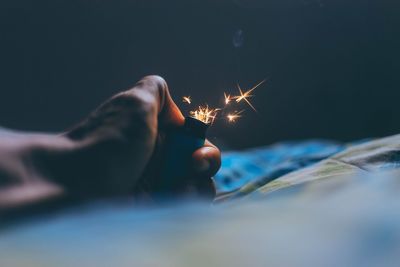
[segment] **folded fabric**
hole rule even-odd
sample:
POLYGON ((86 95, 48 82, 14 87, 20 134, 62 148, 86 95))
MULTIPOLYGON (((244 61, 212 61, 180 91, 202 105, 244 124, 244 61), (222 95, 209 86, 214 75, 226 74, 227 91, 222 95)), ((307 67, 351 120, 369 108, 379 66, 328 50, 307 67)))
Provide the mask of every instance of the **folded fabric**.
POLYGON ((293 142, 286 142, 260 148, 252 149, 242 152, 223 152, 221 169, 214 178, 218 195, 234 192, 245 186, 257 188, 283 175, 308 166, 327 158, 332 155, 344 149, 346 145, 337 142, 325 140, 311 140, 313 141, 293 142))
MULTIPOLYGON (((269 176, 270 174, 266 172, 264 176, 259 176, 253 175, 254 179, 249 179, 238 189, 227 194, 221 194, 219 199, 235 198, 242 197, 250 194, 255 195, 265 195, 271 192, 296 185, 312 182, 327 178, 334 178, 345 175, 355 176, 361 173, 369 173, 377 171, 398 169, 400 166, 400 135, 395 135, 370 141, 354 143, 347 147, 343 146, 336 146, 337 151, 343 150, 339 153, 334 153, 311 166, 299 168, 278 177, 269 176)), ((297 159, 293 156, 292 159, 297 159)))

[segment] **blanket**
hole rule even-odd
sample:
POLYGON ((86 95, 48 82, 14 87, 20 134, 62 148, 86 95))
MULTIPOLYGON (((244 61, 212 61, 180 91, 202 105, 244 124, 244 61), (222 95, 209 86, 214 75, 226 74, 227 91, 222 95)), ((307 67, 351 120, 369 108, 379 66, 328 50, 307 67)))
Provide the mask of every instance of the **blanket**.
POLYGON ((200 201, 187 201, 164 207, 134 207, 130 203, 112 202, 103 202, 59 214, 51 215, 26 224, 4 229, 0 233, 0 266, 66 266, 262 266, 398 266, 400 247, 400 136, 393 136, 349 146, 325 141, 285 144, 240 153, 236 152, 225 153, 223 168, 215 178, 223 203, 211 205, 200 201), (234 163, 236 156, 242 157, 239 163, 248 162, 242 165, 234 163), (278 157, 274 158, 274 151, 280 151, 278 157), (276 166, 290 166, 279 170, 276 166), (235 174, 233 169, 239 169, 239 174, 235 174), (258 175, 251 176, 252 170, 258 175), (268 166, 268 162, 276 162, 268 166))

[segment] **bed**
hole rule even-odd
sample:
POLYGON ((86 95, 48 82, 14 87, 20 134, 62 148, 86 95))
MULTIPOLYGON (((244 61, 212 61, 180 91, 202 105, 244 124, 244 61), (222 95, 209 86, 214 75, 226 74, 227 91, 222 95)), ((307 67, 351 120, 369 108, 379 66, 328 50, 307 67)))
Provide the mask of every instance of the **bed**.
POLYGON ((19 224, 2 227, 0 237, 0 266, 229 266, 398 266, 400 247, 400 135, 368 140, 346 144, 325 140, 315 140, 300 142, 287 142, 241 152, 224 152, 222 169, 215 177, 219 197, 213 204, 199 200, 185 200, 162 207, 134 206, 122 200, 104 201, 34 219, 19 224))

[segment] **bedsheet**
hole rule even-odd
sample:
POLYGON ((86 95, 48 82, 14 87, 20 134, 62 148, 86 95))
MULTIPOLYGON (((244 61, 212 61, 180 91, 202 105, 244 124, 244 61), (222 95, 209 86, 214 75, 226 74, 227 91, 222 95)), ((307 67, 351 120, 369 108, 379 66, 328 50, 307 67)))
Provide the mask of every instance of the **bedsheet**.
MULTIPOLYGON (((398 266, 400 251, 400 136, 398 135, 347 147, 336 143, 328 143, 324 150, 319 140, 316 151, 325 151, 318 160, 309 160, 299 151, 299 161, 305 160, 307 166, 275 178, 267 177, 264 181, 262 173, 232 187, 219 187, 225 199, 232 199, 216 205, 198 201, 182 201, 166 207, 135 207, 127 203, 115 202, 103 202, 55 215, 25 224, 3 229, 0 233, 0 266, 64 267, 71 266, 209 266, 325 266, 398 266), (232 201, 233 197, 241 200, 232 201)), ((227 176, 217 176, 216 181, 224 180, 227 176)), ((292 155, 286 159, 289 163, 296 154, 292 155)), ((310 147, 314 147, 313 142, 306 142, 310 147)), ((282 153, 281 159, 288 154, 282 153)), ((271 149, 280 149, 278 145, 271 149)), ((222 170, 228 165, 227 160, 222 170)), ((259 151, 266 152, 265 147, 259 151)))
POLYGON ((250 184, 254 187, 258 187, 271 181, 283 175, 296 170, 309 166, 345 149, 348 145, 333 141, 327 140, 310 140, 306 141, 298 141, 284 142, 268 146, 250 149, 245 151, 232 151, 222 152, 222 161, 221 168, 214 178, 217 192, 220 195, 236 191, 245 186, 250 184))
POLYGON ((121 267, 142 266, 173 267, 196 266, 240 267, 245 266, 260 267, 321 266, 325 267, 348 266, 398 266, 400 251, 400 172, 393 171, 387 173, 339 176, 334 179, 322 179, 305 187, 297 185, 272 192, 261 199, 246 199, 215 206, 206 203, 186 202, 169 207, 140 209, 118 203, 100 203, 96 206, 62 215, 49 217, 45 220, 9 229, 0 233, 0 266, 23 267, 71 266, 102 267, 117 266, 121 267))

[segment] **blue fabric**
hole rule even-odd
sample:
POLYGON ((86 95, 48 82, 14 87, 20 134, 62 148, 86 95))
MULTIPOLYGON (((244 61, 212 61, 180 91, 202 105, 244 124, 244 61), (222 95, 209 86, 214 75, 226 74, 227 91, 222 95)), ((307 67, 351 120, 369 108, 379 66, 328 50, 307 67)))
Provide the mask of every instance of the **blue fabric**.
POLYGON ((260 148, 252 149, 242 152, 224 152, 222 158, 222 165, 220 170, 214 178, 215 180, 217 191, 220 195, 237 190, 246 184, 255 182, 264 184, 288 173, 310 165, 320 161, 342 150, 348 146, 337 142, 322 140, 312 140, 314 141, 292 142, 286 142, 260 148))
MULTIPOLYGON (((244 185, 262 183, 287 173, 331 157, 323 162, 296 172, 299 179, 320 174, 332 174, 331 179, 307 180, 307 182, 291 184, 258 197, 249 197, 237 202, 232 201, 225 205, 211 205, 207 202, 181 201, 175 205, 158 208, 139 208, 129 202, 101 202, 62 214, 50 216, 44 219, 14 228, 5 229, 0 236, 0 266, 131 266, 325 266, 398 266, 400 241, 400 169, 393 169, 400 158, 400 135, 348 148, 340 154, 332 155, 349 146, 328 141, 290 142, 238 153, 234 152, 224 153, 222 169, 215 178, 220 191, 233 191, 244 185), (341 167, 357 171, 344 174, 341 167), (303 174, 308 168, 316 171, 303 174)), ((279 182, 290 173, 267 185, 279 182)))
POLYGON ((348 266, 370 267, 375 266, 399 266, 400 231, 400 171, 390 173, 364 173, 360 176, 340 177, 333 179, 324 179, 312 185, 295 185, 299 190, 292 187, 276 191, 261 200, 248 199, 231 205, 219 205, 182 201, 171 207, 140 209, 129 203, 98 203, 97 207, 89 207, 58 216, 50 216, 45 220, 14 228, 7 229, 0 234, 0 266, 26 267, 43 267, 47 266, 68 267, 72 266, 99 267, 116 266, 120 267, 145 266, 172 267, 189 266, 197 267, 266 266, 304 267, 315 266, 327 267, 348 266))

